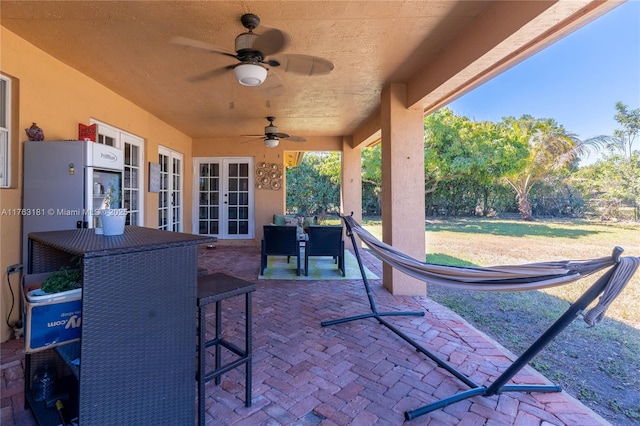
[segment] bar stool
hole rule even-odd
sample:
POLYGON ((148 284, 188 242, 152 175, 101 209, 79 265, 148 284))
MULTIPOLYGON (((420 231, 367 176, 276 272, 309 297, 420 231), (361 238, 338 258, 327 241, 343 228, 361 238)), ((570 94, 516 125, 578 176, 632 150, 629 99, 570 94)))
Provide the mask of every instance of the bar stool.
POLYGON ((220 385, 221 375, 244 364, 245 368, 245 407, 251 407, 252 361, 252 328, 251 293, 256 290, 256 284, 221 273, 214 274, 198 276, 197 295, 198 317, 198 338, 197 351, 198 365, 197 371, 198 393, 198 420, 200 425, 205 425, 205 384, 214 378, 216 385, 220 385), (221 304, 224 299, 245 294, 245 309, 246 313, 245 330, 245 348, 243 349, 222 338, 222 313, 221 304), (214 338, 206 341, 206 306, 215 302, 215 323, 214 338), (215 347, 215 369, 211 371, 206 371, 206 355, 209 347, 215 347), (238 356, 235 359, 223 365, 221 357, 222 353, 222 346, 238 356))

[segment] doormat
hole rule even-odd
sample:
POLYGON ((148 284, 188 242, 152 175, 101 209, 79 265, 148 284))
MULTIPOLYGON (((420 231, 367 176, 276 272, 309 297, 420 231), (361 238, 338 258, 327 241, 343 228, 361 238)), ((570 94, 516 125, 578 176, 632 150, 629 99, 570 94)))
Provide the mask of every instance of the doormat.
MULTIPOLYGON (((268 256, 267 261, 267 267, 264 272, 264 275, 259 275, 257 279, 272 280, 345 280, 362 279, 357 260, 353 254, 345 249, 345 276, 343 277, 332 257, 309 257, 309 276, 304 276, 304 251, 301 255, 301 263, 300 276, 296 276, 296 259, 294 255, 287 264, 287 256, 268 256)), ((364 267, 367 279, 378 279, 380 278, 368 269, 364 267)))

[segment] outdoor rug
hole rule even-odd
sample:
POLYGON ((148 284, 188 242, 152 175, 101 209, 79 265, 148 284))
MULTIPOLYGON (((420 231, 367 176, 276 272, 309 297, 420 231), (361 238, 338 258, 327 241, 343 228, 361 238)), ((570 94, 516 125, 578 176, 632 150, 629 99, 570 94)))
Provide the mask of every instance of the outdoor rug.
MULTIPOLYGON (((274 280, 337 280, 362 279, 357 260, 351 252, 345 250, 345 276, 343 277, 332 257, 309 257, 309 276, 304 276, 304 251, 301 255, 301 269, 300 276, 296 276, 296 258, 292 256, 288 264, 286 256, 268 256, 268 263, 263 276, 259 275, 257 279, 274 280)), ((379 279, 379 277, 365 267, 365 272, 368 279, 379 279)))

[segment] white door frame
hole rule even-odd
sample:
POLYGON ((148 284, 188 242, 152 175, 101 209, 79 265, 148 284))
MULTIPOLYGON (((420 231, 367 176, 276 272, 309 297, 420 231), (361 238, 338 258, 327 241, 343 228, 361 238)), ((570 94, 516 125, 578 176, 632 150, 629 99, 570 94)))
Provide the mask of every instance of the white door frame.
POLYGON ((127 218, 131 225, 144 226, 144 190, 145 184, 144 161, 144 139, 140 137, 95 119, 91 118, 90 124, 97 124, 97 143, 103 143, 121 149, 125 152, 123 179, 125 197, 136 197, 136 200, 131 199, 127 208, 131 211, 127 218), (136 150, 138 155, 135 159, 125 154, 128 148, 130 153, 136 150))
MULTIPOLYGON (((200 235, 200 208, 207 209, 207 215, 215 210, 218 223, 218 233, 210 233, 206 234, 222 239, 255 239, 254 200, 255 183, 254 178, 254 157, 194 157, 193 181, 193 220, 192 232, 200 235), (202 177, 208 181, 201 181, 201 165, 205 164, 218 165, 218 177, 202 177), (246 222, 246 233, 228 233, 229 224, 237 219, 241 222, 246 222), (244 174, 237 179, 228 175, 234 165, 246 166, 246 177, 244 174), (211 203, 206 206, 200 206, 200 200, 202 194, 211 203), (230 218, 233 206, 238 206, 236 211, 240 217, 230 218), (201 195, 201 183, 204 190, 201 195), (214 188, 209 187, 210 183, 214 188)), ((238 223, 238 231, 241 225, 238 223)))
POLYGON ((159 156, 165 156, 168 160, 168 170, 162 170, 161 164, 161 186, 159 196, 158 214, 159 214, 158 228, 182 233, 184 224, 184 154, 159 145, 158 149, 159 156), (161 223, 161 215, 166 212, 166 226, 161 223), (166 194, 167 205, 161 205, 166 194), (178 171, 174 170, 177 164, 178 171))
POLYGON ((11 149, 12 133, 11 122, 12 124, 12 80, 6 76, 0 74, 0 81, 2 85, 0 92, 0 115, 0 188, 10 188, 12 184, 12 173, 17 173, 11 167, 13 153, 11 149))

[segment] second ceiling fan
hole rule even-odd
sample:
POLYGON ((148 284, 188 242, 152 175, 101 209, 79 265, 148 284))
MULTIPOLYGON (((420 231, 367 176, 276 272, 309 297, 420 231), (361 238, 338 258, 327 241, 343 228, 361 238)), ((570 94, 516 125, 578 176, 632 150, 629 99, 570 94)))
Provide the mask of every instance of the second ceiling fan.
POLYGON ((238 82, 246 86, 259 86, 266 80, 268 67, 278 67, 282 65, 285 72, 307 75, 318 75, 327 74, 332 71, 334 67, 333 63, 326 59, 309 55, 293 54, 281 54, 278 59, 267 59, 267 57, 284 51, 288 45, 289 37, 283 31, 276 29, 268 29, 261 34, 257 34, 253 32, 260 24, 260 18, 254 14, 245 14, 240 18, 242 24, 248 31, 237 36, 235 40, 235 53, 217 47, 206 42, 182 37, 173 37, 172 43, 208 51, 235 58, 239 63, 209 71, 191 80, 203 80, 218 75, 227 71, 232 70, 238 82))
POLYGON ((279 132, 279 128, 274 125, 275 117, 265 117, 270 123, 264 129, 264 135, 243 135, 257 139, 263 139, 266 146, 269 147, 274 147, 278 146, 280 139, 285 139, 294 142, 306 142, 306 139, 304 137, 288 135, 288 134, 279 132))

